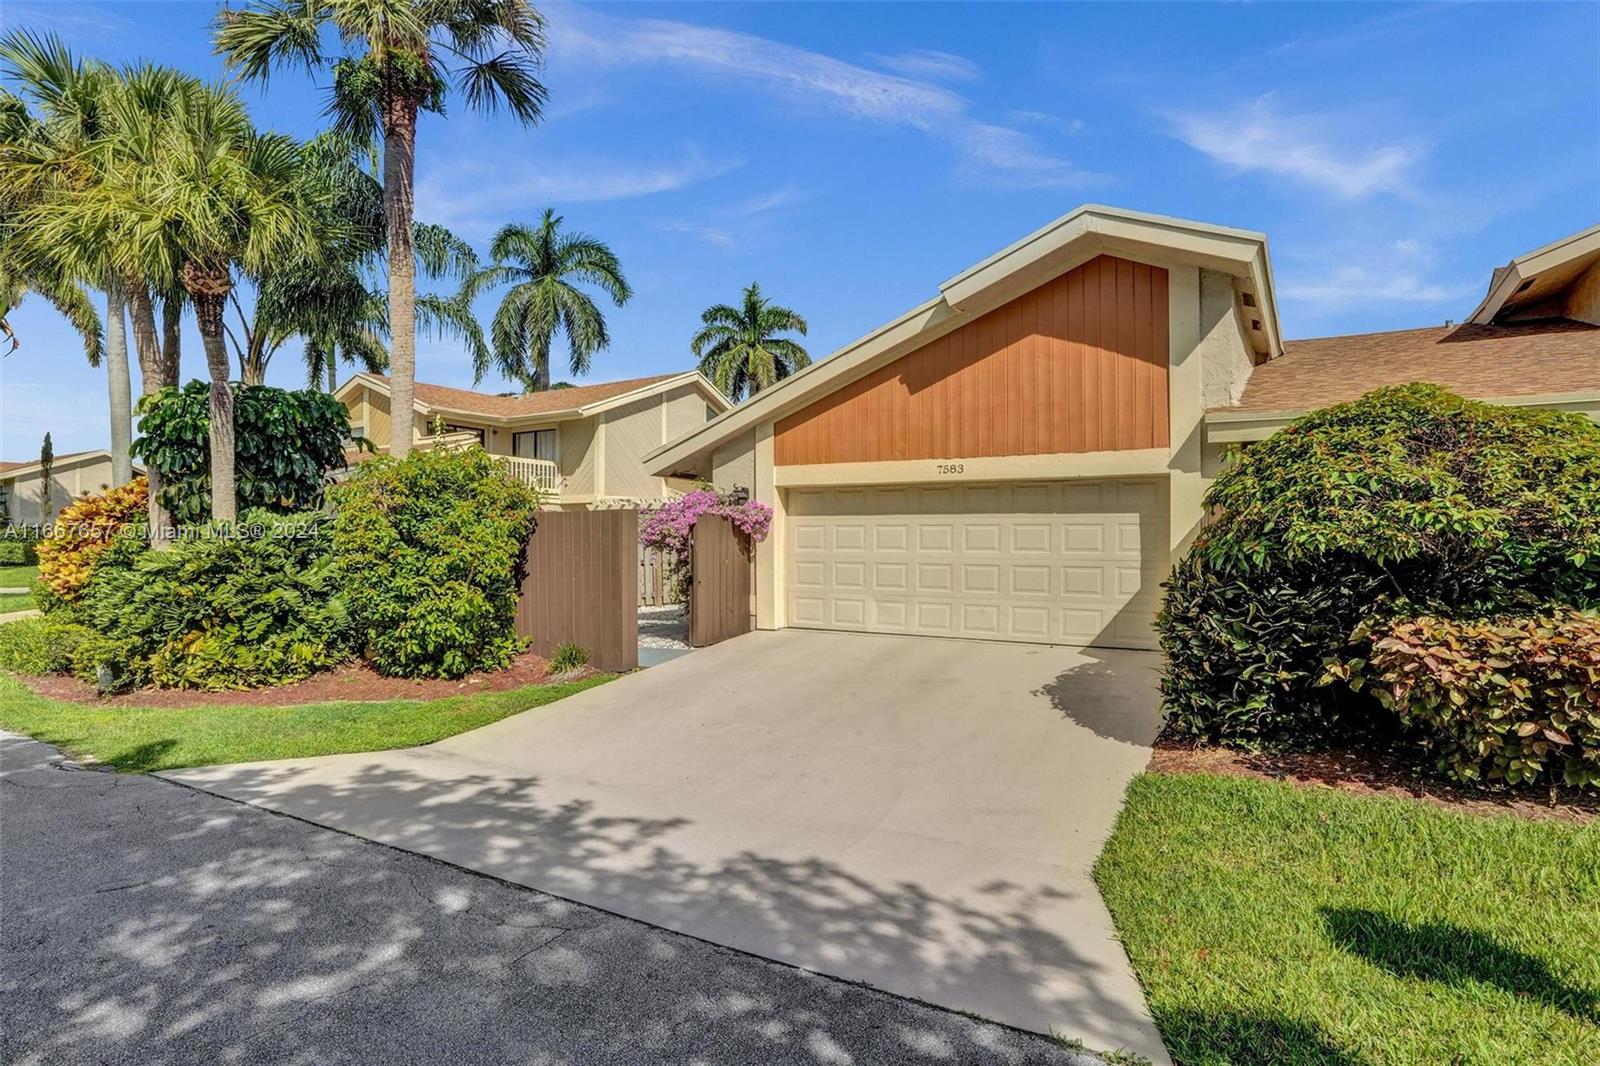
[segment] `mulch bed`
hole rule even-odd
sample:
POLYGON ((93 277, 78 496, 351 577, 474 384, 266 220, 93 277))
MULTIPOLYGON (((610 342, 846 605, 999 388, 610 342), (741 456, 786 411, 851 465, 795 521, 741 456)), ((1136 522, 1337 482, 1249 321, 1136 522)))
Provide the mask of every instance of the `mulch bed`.
POLYGON ((1323 787, 1357 795, 1398 797, 1418 800, 1460 812, 1479 815, 1511 815, 1536 820, 1552 820, 1580 824, 1600 819, 1600 796, 1582 794, 1570 789, 1530 789, 1518 791, 1497 787, 1470 788, 1432 777, 1396 756, 1353 750, 1309 752, 1250 752, 1218 747, 1196 747, 1163 738, 1154 747, 1149 770, 1159 773, 1207 773, 1286 782, 1302 787, 1323 787))
MULTIPOLYGON (((147 688, 102 698, 94 686, 69 676, 25 677, 20 679, 42 697, 103 706, 176 707, 203 705, 275 705, 335 701, 382 701, 398 699, 436 699, 450 696, 510 690, 550 679, 546 661, 531 652, 524 652, 503 670, 471 674, 456 680, 390 678, 378 674, 368 663, 357 661, 293 684, 236 691, 214 692, 147 688)), ((585 671, 560 680, 575 680, 594 672, 585 671)))

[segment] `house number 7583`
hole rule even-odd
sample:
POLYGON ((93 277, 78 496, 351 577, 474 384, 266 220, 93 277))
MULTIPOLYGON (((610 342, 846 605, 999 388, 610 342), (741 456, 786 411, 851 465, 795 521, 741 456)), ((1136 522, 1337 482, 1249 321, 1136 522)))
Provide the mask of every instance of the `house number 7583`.
POLYGON ((940 474, 960 474, 964 472, 964 464, 960 463, 941 463, 936 465, 936 471, 940 474))

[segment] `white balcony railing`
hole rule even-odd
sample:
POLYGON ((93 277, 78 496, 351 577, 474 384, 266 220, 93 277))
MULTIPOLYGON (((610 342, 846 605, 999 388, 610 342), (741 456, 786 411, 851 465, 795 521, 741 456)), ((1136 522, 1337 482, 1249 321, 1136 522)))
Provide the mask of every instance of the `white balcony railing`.
POLYGON ((546 499, 559 497, 562 479, 557 464, 552 461, 500 455, 494 455, 493 458, 505 464, 513 476, 525 484, 536 489, 546 499))

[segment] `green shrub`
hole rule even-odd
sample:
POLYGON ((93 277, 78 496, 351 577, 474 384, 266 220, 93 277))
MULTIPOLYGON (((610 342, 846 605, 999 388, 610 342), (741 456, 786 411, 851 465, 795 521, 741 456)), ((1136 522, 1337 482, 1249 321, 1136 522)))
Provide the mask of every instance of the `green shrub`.
POLYGON ((41 675, 66 672, 72 669, 74 651, 89 632, 82 627, 71 623, 44 617, 30 617, 0 625, 0 668, 27 675, 41 675))
POLYGON ((38 528, 29 526, 11 526, 0 530, 0 566, 30 566, 37 563, 36 546, 42 535, 38 528))
POLYGON ((115 666, 117 674, 149 679, 160 687, 227 689, 291 682, 347 659, 353 643, 347 602, 334 575, 326 517, 315 513, 284 517, 257 510, 245 513, 232 530, 201 526, 162 551, 142 551, 130 557, 110 556, 97 565, 79 604, 80 616, 104 639, 80 657, 79 669, 86 673, 104 662, 115 666))
POLYGON ((383 456, 360 465, 348 481, 330 491, 336 511, 333 545, 342 584, 350 599, 352 615, 375 667, 387 675, 455 678, 475 670, 502 668, 521 647, 513 628, 524 549, 535 523, 538 497, 479 447, 456 452, 419 451, 400 462, 383 456))
POLYGON ((1436 755, 1439 768, 1460 781, 1501 780, 1514 786, 1558 779, 1574 786, 1600 786, 1600 616, 1566 610, 1524 617, 1459 622, 1426 617, 1392 622, 1375 642, 1371 667, 1378 697, 1408 724, 1418 728, 1424 744, 1436 755))
MULTIPOLYGON (((314 389, 291 391, 265 386, 238 386, 235 400, 236 476, 239 510, 260 507, 284 514, 320 507, 329 471, 345 467, 344 453, 350 430, 347 408, 331 395, 314 389)), ((140 437, 133 442, 134 453, 162 475, 162 501, 179 523, 202 523, 210 518, 209 382, 195 380, 180 388, 168 387, 138 401, 140 437)))
POLYGON ((548 663, 548 670, 554 674, 564 673, 582 668, 589 662, 589 653, 585 648, 574 642, 566 642, 555 648, 548 663))
POLYGON ((150 679, 149 662, 125 639, 109 636, 85 629, 83 638, 77 645, 71 657, 70 671, 79 679, 95 685, 103 692, 119 692, 146 684, 150 679))
POLYGON ((1412 385, 1375 390, 1356 401, 1313 412, 1244 451, 1217 479, 1205 501, 1217 516, 1173 574, 1157 624, 1167 661, 1162 694, 1172 730, 1179 735, 1214 740, 1302 740, 1364 727, 1373 719, 1371 699, 1317 685, 1326 675, 1344 673, 1359 685, 1365 650, 1356 629, 1410 613, 1470 618, 1530 611, 1545 603, 1600 606, 1600 426, 1580 416, 1467 401, 1432 385, 1412 385))

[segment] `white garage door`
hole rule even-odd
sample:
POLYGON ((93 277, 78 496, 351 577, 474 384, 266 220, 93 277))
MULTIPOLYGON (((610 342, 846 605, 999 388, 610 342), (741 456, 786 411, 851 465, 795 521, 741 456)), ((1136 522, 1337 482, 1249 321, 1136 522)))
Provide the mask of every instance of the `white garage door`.
POLYGON ((790 490, 788 497, 788 622, 797 627, 1113 647, 1154 648, 1153 620, 1168 567, 1165 481, 1109 480, 860 489, 790 490))

